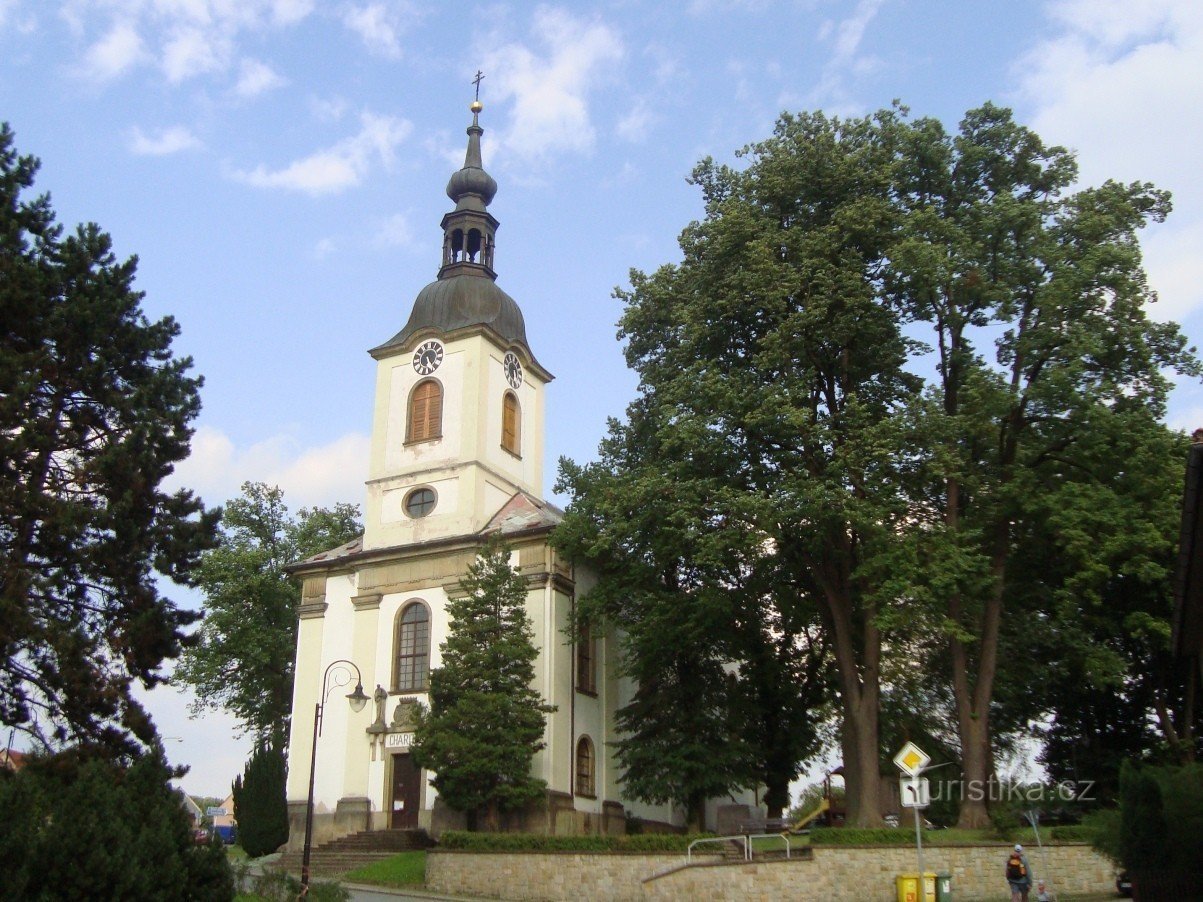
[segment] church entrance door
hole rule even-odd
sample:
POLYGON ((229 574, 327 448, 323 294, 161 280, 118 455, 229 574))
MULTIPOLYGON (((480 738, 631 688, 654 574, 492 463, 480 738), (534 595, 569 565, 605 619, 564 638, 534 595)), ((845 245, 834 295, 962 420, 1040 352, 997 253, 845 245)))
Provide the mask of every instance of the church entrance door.
POLYGON ((421 771, 415 764, 410 754, 397 754, 392 757, 392 774, 390 827, 394 829, 412 829, 418 827, 418 817, 420 805, 421 771))

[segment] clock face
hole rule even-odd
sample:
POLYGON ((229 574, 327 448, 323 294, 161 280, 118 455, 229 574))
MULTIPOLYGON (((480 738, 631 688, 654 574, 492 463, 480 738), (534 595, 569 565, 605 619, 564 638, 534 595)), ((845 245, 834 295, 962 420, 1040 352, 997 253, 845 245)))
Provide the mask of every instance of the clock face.
POLYGON ((508 352, 503 361, 503 366, 505 377, 508 383, 513 389, 519 389, 522 383, 523 373, 521 365, 516 355, 512 352, 508 352))
POLYGON ((418 374, 423 376, 432 374, 439 366, 443 360, 444 352, 442 344, 435 340, 428 340, 418 347, 413 356, 413 367, 418 374))

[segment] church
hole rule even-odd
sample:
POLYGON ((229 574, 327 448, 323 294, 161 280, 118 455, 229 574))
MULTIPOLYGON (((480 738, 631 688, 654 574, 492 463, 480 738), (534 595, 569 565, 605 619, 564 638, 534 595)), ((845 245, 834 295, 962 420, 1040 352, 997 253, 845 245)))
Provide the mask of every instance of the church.
MULTIPOLYGON (((312 772, 315 843, 364 830, 422 828, 434 834, 465 826, 465 816, 440 802, 427 774, 410 757, 416 705, 426 703, 430 669, 437 668, 449 624, 445 606, 489 535, 501 533, 527 586, 526 606, 539 652, 534 686, 555 712, 547 716, 542 750, 535 754, 531 770, 547 783, 546 799, 508 817, 505 828, 540 833, 622 833, 629 815, 663 827, 683 824, 683 811, 624 800, 613 750, 615 712, 630 699, 634 687, 618 673, 614 635, 568 634, 576 598, 591 586, 591 574, 560 556, 547 541, 562 513, 542 498, 547 393, 553 378, 529 346, 522 311, 496 283, 498 221, 488 210, 498 185, 482 166, 480 102, 473 102, 464 167, 452 174, 446 190, 455 207, 442 218, 442 257, 436 279, 419 292, 405 326, 370 352, 377 364, 363 538, 292 565, 302 582, 288 769, 290 849, 301 846, 312 772), (361 683, 357 712, 345 699, 361 683)), ((712 801, 707 821, 714 824, 716 809, 732 799, 712 801)))

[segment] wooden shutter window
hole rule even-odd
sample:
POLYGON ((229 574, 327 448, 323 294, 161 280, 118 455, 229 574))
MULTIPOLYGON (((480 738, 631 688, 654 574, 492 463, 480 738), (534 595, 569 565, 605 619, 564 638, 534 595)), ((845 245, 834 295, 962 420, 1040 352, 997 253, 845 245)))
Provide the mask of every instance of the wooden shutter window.
POLYGON ((430 379, 419 383, 414 389, 411 395, 407 435, 406 442, 421 442, 441 437, 442 389, 437 381, 430 379))
POLYGON ((514 455, 520 455, 521 414, 518 399, 512 392, 508 392, 504 395, 503 404, 502 447, 514 455))

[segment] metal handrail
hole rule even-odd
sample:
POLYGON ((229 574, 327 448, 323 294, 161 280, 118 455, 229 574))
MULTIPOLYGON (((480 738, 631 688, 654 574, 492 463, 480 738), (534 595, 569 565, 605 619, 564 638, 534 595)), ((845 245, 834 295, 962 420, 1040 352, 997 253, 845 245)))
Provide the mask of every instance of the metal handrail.
MULTIPOLYGON (((780 839, 785 842, 787 859, 791 858, 791 843, 788 835, 783 833, 763 833, 765 834, 748 835, 748 840, 765 838, 776 839, 780 839)), ((751 856, 749 854, 749 861, 751 856)))
POLYGON ((744 857, 745 861, 751 860, 751 853, 747 835, 736 835, 701 839, 691 842, 687 850, 686 864, 690 864, 692 853, 694 846, 705 843, 714 843, 736 841, 741 841, 744 846, 744 857))

